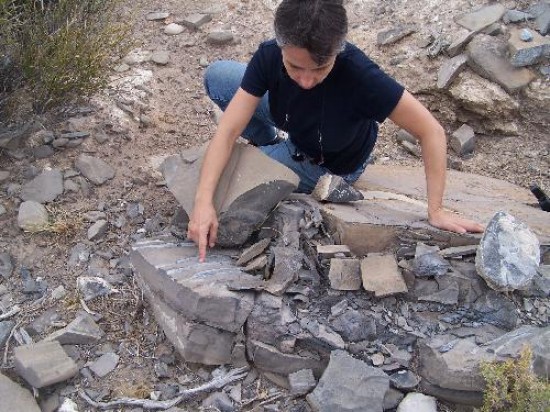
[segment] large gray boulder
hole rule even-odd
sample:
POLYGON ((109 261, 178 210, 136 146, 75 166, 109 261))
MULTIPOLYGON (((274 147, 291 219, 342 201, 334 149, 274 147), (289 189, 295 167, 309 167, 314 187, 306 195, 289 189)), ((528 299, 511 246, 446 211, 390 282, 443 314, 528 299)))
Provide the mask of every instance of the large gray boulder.
POLYGON ((63 179, 61 171, 57 169, 50 170, 46 170, 41 173, 32 180, 24 185, 21 192, 21 199, 25 201, 34 201, 40 203, 44 203, 51 202, 63 193, 63 179))
MULTIPOLYGON (((269 212, 282 200, 297 188, 299 181, 298 176, 285 166, 271 159, 255 147, 245 144, 236 144, 219 182, 214 197, 214 204, 219 216, 218 245, 228 247, 239 246, 246 242, 251 234, 266 218, 269 212)), ((164 176, 170 190, 183 207, 187 214, 191 214, 203 159, 204 148, 194 148, 166 159, 162 166, 164 176)))
POLYGON ((536 274, 540 261, 540 246, 537 236, 531 231, 527 225, 504 211, 496 212, 492 220, 488 224, 479 246, 476 258, 476 268, 480 276, 484 278, 490 287, 498 291, 510 291, 518 289, 527 289, 536 274))
POLYGON ((18 411, 33 412, 40 412, 41 410, 37 404, 31 392, 17 384, 4 375, 0 373, 0 412, 14 412, 18 411))

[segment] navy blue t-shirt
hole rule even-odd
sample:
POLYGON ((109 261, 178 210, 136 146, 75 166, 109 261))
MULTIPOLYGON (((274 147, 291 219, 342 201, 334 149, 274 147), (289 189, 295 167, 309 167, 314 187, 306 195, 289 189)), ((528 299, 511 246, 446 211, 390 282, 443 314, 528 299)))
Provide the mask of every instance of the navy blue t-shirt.
POLYGON ((277 127, 287 132, 295 145, 304 153, 313 159, 321 159, 321 149, 324 160, 323 165, 333 173, 341 175, 351 173, 364 163, 372 151, 377 138, 378 122, 383 122, 391 113, 396 106, 404 91, 402 86, 386 74, 359 49, 348 42, 345 49, 338 54, 333 68, 323 82, 309 90, 301 89, 288 75, 283 65, 281 50, 273 39, 261 44, 248 65, 241 86, 247 92, 259 98, 269 91, 270 111, 277 127))

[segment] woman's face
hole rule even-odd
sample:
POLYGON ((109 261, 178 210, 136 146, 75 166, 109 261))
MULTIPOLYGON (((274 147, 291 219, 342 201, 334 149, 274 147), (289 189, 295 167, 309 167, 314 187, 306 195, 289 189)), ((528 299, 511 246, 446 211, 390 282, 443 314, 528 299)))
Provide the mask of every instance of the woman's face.
POLYGON ((323 81, 328 75, 334 66, 336 55, 331 57, 328 61, 319 66, 311 57, 310 52, 306 49, 293 46, 283 46, 282 53, 283 63, 290 78, 298 84, 302 89, 312 89, 323 81))

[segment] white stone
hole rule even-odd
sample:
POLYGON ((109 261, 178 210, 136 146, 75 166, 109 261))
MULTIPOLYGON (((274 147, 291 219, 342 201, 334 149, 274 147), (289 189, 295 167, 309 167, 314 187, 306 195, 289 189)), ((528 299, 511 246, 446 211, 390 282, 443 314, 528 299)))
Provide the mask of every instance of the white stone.
POLYGON ((409 393, 398 406, 397 412, 437 412, 437 406, 436 399, 430 396, 425 395, 420 393, 409 393))
POLYGON ((181 34, 184 30, 184 26, 175 23, 171 23, 167 25, 164 30, 165 34, 170 35, 176 35, 181 34))

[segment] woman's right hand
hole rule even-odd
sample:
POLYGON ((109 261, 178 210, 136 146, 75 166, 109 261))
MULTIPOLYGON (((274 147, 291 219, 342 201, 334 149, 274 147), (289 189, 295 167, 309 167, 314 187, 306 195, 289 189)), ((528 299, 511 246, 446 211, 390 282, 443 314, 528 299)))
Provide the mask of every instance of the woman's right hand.
POLYGON ((207 246, 211 248, 215 246, 217 240, 218 222, 217 213, 211 202, 205 205, 195 204, 188 226, 188 231, 187 236, 198 245, 199 251, 199 261, 204 263, 206 255, 206 250, 207 246))

